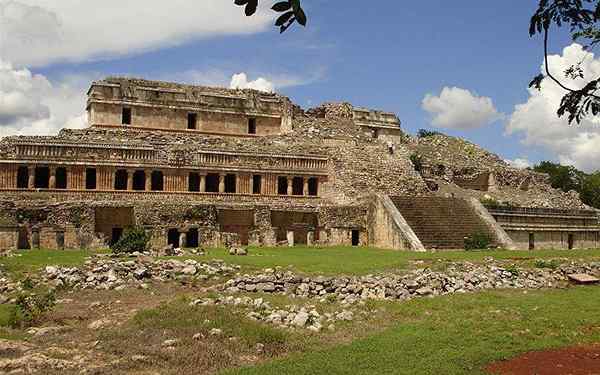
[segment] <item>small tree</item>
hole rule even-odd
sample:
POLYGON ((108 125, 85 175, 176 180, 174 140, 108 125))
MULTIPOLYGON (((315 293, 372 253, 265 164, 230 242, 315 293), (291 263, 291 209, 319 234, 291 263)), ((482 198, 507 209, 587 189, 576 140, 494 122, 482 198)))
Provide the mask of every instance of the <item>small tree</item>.
POLYGON ((150 239, 150 235, 146 232, 144 228, 140 227, 132 227, 127 229, 126 229, 124 233, 119 240, 112 245, 111 248, 114 253, 123 253, 144 252, 146 249, 150 239))

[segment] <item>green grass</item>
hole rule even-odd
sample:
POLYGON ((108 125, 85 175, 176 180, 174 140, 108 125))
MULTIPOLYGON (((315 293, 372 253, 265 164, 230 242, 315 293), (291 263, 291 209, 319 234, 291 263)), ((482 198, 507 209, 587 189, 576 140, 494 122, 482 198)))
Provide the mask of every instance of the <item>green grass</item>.
POLYGON ((14 305, 8 304, 0 304, 0 327, 6 327, 10 325, 11 321, 11 317, 13 314, 15 307, 14 305))
POLYGON ((481 262, 487 257, 492 257, 496 259, 511 259, 525 261, 532 259, 544 259, 560 257, 571 258, 600 259, 600 250, 570 250, 508 251, 504 250, 486 251, 452 251, 419 253, 402 251, 385 250, 367 247, 328 247, 324 248, 308 247, 283 248, 249 248, 249 256, 231 256, 223 249, 211 249, 206 257, 192 257, 197 260, 214 259, 223 259, 228 263, 241 265, 248 269, 272 268, 277 266, 286 267, 290 266, 300 272, 310 274, 364 274, 396 269, 405 269, 409 267, 409 262, 422 260, 427 262, 446 261, 464 261, 481 262))
POLYGON ((384 318, 391 326, 383 331, 347 344, 300 354, 254 367, 248 367, 224 372, 229 375, 272 374, 433 374, 484 374, 484 367, 491 362, 512 357, 523 352, 583 343, 600 341, 600 303, 598 287, 578 287, 567 290, 539 291, 500 291, 415 300, 405 303, 384 303, 376 304, 384 318))
POLYGON ((0 266, 14 278, 19 279, 23 278, 26 274, 35 272, 49 265, 68 266, 78 266, 82 264, 88 256, 98 253, 98 251, 82 250, 20 250, 17 252, 18 256, 0 258, 0 266))

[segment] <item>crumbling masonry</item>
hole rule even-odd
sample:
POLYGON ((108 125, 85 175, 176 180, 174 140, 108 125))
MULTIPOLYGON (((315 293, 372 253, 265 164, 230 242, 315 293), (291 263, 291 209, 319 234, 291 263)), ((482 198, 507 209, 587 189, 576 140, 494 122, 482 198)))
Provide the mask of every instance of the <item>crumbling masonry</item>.
POLYGON ((128 226, 144 226, 152 235, 152 247, 161 248, 168 244, 178 247, 219 246, 235 243, 270 246, 279 244, 336 245, 368 245, 409 250, 461 248, 464 237, 479 232, 490 234, 496 245, 508 248, 565 248, 598 247, 599 241, 598 213, 584 206, 576 195, 559 192, 548 185, 547 176, 512 168, 496 156, 461 140, 439 135, 417 140, 401 132, 399 119, 393 114, 354 107, 349 104, 327 104, 304 112, 286 97, 252 90, 231 90, 125 78, 108 78, 91 84, 87 105, 89 127, 83 130, 63 129, 57 136, 7 137, 0 142, 0 249, 104 247, 117 240, 128 226))

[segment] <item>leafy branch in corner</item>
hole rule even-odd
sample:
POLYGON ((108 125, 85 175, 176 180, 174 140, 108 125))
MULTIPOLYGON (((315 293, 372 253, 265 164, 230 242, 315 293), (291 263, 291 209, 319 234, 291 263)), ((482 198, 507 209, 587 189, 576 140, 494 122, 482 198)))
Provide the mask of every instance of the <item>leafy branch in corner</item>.
MULTIPOLYGON (((282 13, 275 22, 275 26, 280 28, 280 33, 284 32, 295 22, 305 27, 307 23, 307 18, 305 13, 300 4, 300 0, 290 0, 286 1, 276 2, 271 9, 278 13, 282 13)), ((258 0, 234 0, 234 3, 239 6, 245 6, 245 12, 246 16, 251 16, 256 13, 258 6, 258 0)))
MULTIPOLYGON (((600 78, 592 79, 581 88, 574 88, 563 82, 550 72, 548 53, 548 42, 551 25, 555 25, 559 28, 567 25, 574 41, 584 40, 584 49, 590 52, 600 41, 600 30, 597 25, 600 18, 600 0, 540 0, 538 8, 531 19, 529 31, 530 35, 543 34, 544 40, 544 48, 545 74, 539 74, 528 85, 539 90, 544 79, 549 78, 567 92, 562 99, 557 113, 560 118, 567 113, 569 123, 575 121, 579 123, 588 115, 598 115, 600 111, 600 97, 597 93, 600 86, 600 78)), ((578 79, 585 79, 584 72, 581 66, 581 61, 567 68, 564 73, 565 78, 573 80, 578 79)))

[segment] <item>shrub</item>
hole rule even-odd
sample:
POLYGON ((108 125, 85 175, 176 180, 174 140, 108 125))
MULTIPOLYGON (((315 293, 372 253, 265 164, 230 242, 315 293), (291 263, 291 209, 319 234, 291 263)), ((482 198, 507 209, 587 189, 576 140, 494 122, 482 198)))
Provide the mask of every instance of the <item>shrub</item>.
POLYGON ((20 293, 16 298, 15 307, 11 312, 11 316, 9 320, 9 324, 14 327, 24 328, 30 326, 39 322, 43 314, 50 311, 55 307, 56 301, 54 291, 50 290, 42 294, 28 293, 20 293))
POLYGON ((417 137, 420 138, 425 138, 434 136, 439 135, 444 135, 441 133, 436 131, 432 131, 424 129, 419 129, 417 133, 417 137))
POLYGON ((500 203, 495 198, 488 196, 486 196, 482 198, 481 197, 480 201, 484 206, 491 207, 499 207, 500 205, 500 203))
POLYGON ((423 166, 422 163, 422 157, 418 154, 411 154, 410 157, 410 159, 412 163, 415 170, 419 172, 421 171, 423 166))
POLYGON ((468 237, 464 238, 464 246, 465 250, 475 250, 488 249, 491 244, 491 239, 489 235, 481 232, 477 232, 468 237))
POLYGON ((150 235, 146 232, 144 228, 140 227, 132 227, 127 229, 126 229, 120 239, 111 246, 112 251, 115 253, 124 253, 143 252, 146 250, 148 243, 150 239, 150 235))
POLYGON ((559 266, 560 265, 558 261, 554 260, 536 260, 535 262, 535 266, 536 268, 540 268, 557 269, 559 266))
POLYGON ((510 273, 511 273, 512 277, 516 277, 519 276, 520 272, 516 265, 512 264, 505 268, 505 270, 510 273))

